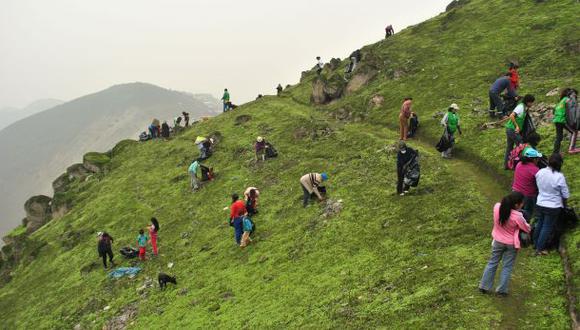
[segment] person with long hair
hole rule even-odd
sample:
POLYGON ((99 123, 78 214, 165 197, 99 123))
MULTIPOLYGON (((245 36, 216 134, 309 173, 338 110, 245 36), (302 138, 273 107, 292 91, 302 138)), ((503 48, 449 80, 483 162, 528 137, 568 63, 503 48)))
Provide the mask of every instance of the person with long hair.
POLYGON ((524 206, 523 208, 524 214, 527 220, 531 219, 536 202, 538 192, 535 175, 539 171, 538 162, 543 155, 531 147, 527 147, 524 151, 520 162, 518 162, 515 168, 514 176, 511 190, 521 192, 524 196, 524 206))
POLYGON ((556 137, 554 142, 553 153, 560 153, 561 145, 564 135, 564 129, 571 133, 571 139, 570 144, 569 151, 574 151, 577 137, 578 133, 576 127, 570 127, 567 123, 566 113, 569 102, 577 102, 576 98, 577 92, 576 90, 570 88, 566 88, 561 91, 559 101, 554 110, 554 115, 553 122, 555 126, 556 133, 556 137))
POLYGON ((538 194, 536 206, 536 218, 537 222, 533 236, 537 255, 547 255, 548 240, 559 217, 562 208, 567 207, 567 199, 571 196, 564 176, 561 172, 563 161, 562 157, 558 152, 550 156, 547 167, 540 170, 535 175, 539 193, 538 194))
POLYGON ((493 217, 494 223, 492 233, 493 240, 491 256, 485 269, 479 285, 479 291, 485 294, 490 292, 492 288, 496 272, 498 268, 500 261, 502 262, 502 269, 499 282, 496 288, 496 293, 501 296, 506 296, 508 293, 508 287, 517 254, 520 247, 519 234, 519 230, 529 233, 531 229, 520 210, 524 204, 524 195, 519 192, 513 192, 504 197, 500 203, 495 204, 493 211, 493 217))
POLYGON ((151 225, 147 228, 149 228, 150 240, 151 243, 154 256, 158 256, 158 247, 157 243, 159 227, 159 223, 157 219, 153 216, 151 219, 151 225))

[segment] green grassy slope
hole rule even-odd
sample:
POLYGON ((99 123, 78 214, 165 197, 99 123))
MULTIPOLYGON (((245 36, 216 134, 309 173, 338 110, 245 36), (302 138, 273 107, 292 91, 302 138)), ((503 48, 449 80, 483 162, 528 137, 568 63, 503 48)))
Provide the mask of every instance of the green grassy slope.
MULTIPOLYGON (((475 289, 489 253, 490 207, 508 190, 503 182, 508 174, 500 170, 504 136, 502 130, 478 131, 476 127, 488 118, 469 112, 475 99, 482 99, 486 108, 488 86, 501 72, 506 59, 516 56, 522 65, 522 92, 531 92, 548 101, 543 95, 555 87, 578 84, 578 61, 573 53, 564 51, 563 36, 577 25, 571 14, 578 6, 572 0, 539 4, 529 1, 472 1, 468 5, 404 31, 391 39, 364 48, 361 70, 374 66, 381 71, 375 80, 358 92, 326 107, 310 107, 311 75, 280 98, 270 96, 198 125, 172 140, 128 145, 112 158, 111 171, 75 185, 74 210, 35 233, 30 240, 46 243, 34 260, 16 269, 11 283, 0 289, 0 316, 7 328, 69 328, 80 322, 85 328, 98 328, 129 305, 138 308, 133 328, 281 327, 334 328, 402 327, 475 328, 564 328, 568 326, 563 275, 559 257, 532 258, 527 250, 520 254, 513 278, 513 296, 505 300, 480 295, 475 289), (95 233, 105 229, 116 238, 115 247, 133 244, 138 231, 153 214, 161 220, 160 257, 145 263, 143 272, 133 280, 107 280, 95 252, 95 233), (396 140, 396 118, 402 97, 411 94, 415 100, 415 109, 422 118, 421 141, 410 142, 422 152, 422 185, 408 197, 395 196, 394 154, 385 149, 396 140), (261 189, 261 214, 255 218, 258 228, 257 243, 242 251, 234 245, 232 230, 226 223, 229 195, 253 184, 261 189), (432 146, 440 131, 431 114, 453 102, 460 103, 465 134, 457 146, 462 158, 443 163, 432 146), (329 220, 320 216, 320 207, 301 208, 299 178, 304 172, 325 170, 330 173, 329 198, 343 200, 344 210, 329 220), (186 168, 197 153, 193 141, 196 136, 218 132, 223 136, 209 164, 215 167, 219 177, 197 194, 189 194, 186 168), (256 135, 264 135, 279 148, 280 158, 255 166, 251 145, 256 135), (154 279, 159 271, 177 274, 179 285, 162 292, 155 287, 138 292, 147 277, 154 279), (367 119, 355 124, 333 120, 333 112, 343 107, 367 119), (367 105, 374 94, 384 95, 385 105, 376 109, 367 105), (251 115, 249 122, 236 126, 236 116, 251 115), (401 79, 391 79, 394 70, 405 72, 401 79)), ((567 157, 565 167, 573 192, 578 185, 578 158, 567 157)), ((548 150, 550 141, 545 141, 540 148, 548 150)), ((574 248, 573 261, 580 262, 574 248)), ((549 136, 550 126, 541 130, 549 136)))

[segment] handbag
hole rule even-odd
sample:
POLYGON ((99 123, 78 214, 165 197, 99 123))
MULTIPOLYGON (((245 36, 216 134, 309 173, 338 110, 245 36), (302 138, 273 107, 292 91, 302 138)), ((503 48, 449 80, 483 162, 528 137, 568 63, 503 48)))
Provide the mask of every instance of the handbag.
POLYGON ((532 239, 530 234, 520 230, 518 235, 520 243, 520 245, 522 248, 526 248, 532 245, 532 239))

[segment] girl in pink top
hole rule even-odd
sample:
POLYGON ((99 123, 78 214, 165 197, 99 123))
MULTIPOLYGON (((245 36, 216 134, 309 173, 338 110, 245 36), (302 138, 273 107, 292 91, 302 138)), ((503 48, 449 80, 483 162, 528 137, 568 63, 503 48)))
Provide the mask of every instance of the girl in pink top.
POLYGON ((519 192, 513 192, 502 199, 501 203, 497 203, 494 207, 494 224, 492 232, 493 241, 491 257, 485 269, 480 283, 479 288, 482 293, 489 293, 493 285, 495 274, 499 265, 502 260, 502 269, 499 283, 496 289, 496 293, 501 296, 506 296, 508 292, 508 286, 518 249, 520 248, 519 231, 530 232, 530 227, 520 210, 524 203, 524 195, 519 192))
POLYGON ((151 217, 151 224, 149 227, 150 241, 152 246, 153 252, 153 253, 156 257, 158 254, 157 240, 158 236, 159 225, 158 221, 155 217, 151 217))

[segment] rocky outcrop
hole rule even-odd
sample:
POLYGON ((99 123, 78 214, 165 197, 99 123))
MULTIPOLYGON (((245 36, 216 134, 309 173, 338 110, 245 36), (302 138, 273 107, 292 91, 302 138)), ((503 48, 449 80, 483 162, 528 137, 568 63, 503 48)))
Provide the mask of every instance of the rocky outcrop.
POLYGON ((38 195, 30 198, 25 203, 24 207, 26 214, 26 218, 25 224, 27 233, 31 233, 37 230, 49 221, 51 220, 51 203, 52 199, 50 197, 42 195, 38 195))
POLYGON ((137 141, 129 139, 126 139, 119 142, 113 147, 109 153, 110 157, 114 157, 121 153, 130 146, 138 143, 137 141))
POLYGON ((448 12, 452 10, 453 9, 461 7, 469 3, 471 1, 469 0, 454 0, 446 6, 446 12, 448 12))
POLYGON ((79 163, 80 164, 75 164, 69 167, 68 167, 66 172, 69 176, 69 178, 75 178, 79 180, 80 181, 84 181, 91 173, 85 168, 83 164, 79 163))
POLYGON ((71 181, 70 178, 69 174, 65 173, 61 175, 52 183, 52 187, 55 193, 58 193, 66 191, 71 181))
POLYGON ((88 152, 90 153, 85 154, 83 158, 83 166, 89 171, 95 173, 102 173, 106 171, 109 164, 111 160, 110 156, 104 153, 92 152, 88 152))
POLYGON ((346 94, 348 95, 359 90, 361 88, 369 83, 373 79, 376 77, 378 72, 375 70, 370 69, 363 71, 357 71, 353 76, 348 83, 346 87, 346 94))
POLYGON ((346 84, 345 80, 339 74, 335 73, 331 74, 329 78, 319 77, 313 81, 313 86, 312 90, 311 101, 315 104, 321 105, 330 103, 331 101, 339 99, 343 95, 346 84))

